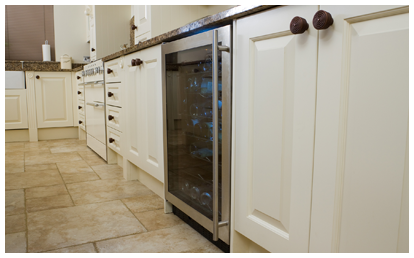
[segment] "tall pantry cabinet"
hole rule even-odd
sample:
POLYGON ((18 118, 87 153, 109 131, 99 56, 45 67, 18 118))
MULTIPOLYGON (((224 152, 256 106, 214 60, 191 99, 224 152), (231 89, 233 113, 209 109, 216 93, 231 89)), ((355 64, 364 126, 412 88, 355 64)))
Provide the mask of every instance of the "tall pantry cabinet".
MULTIPOLYGON (((240 234, 271 252, 408 252, 408 7, 394 6, 284 6, 237 20, 234 25, 235 57, 234 63, 233 114, 233 171, 234 189, 233 252, 241 245, 234 236, 240 234), (333 24, 326 29, 316 30, 312 23, 318 9, 332 14, 333 24), (310 27, 302 34, 292 34, 288 27, 295 15, 305 18, 310 27)), ((316 17, 315 22, 323 22, 324 15, 316 17)))

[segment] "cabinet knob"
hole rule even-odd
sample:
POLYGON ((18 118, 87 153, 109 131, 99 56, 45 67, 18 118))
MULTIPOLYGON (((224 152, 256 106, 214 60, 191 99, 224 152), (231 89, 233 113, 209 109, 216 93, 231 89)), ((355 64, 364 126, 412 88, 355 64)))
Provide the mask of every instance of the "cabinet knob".
POLYGON ((131 25, 131 30, 136 30, 138 27, 135 25, 131 25))
POLYGON ((115 142, 115 139, 111 138, 109 138, 109 143, 111 143, 115 142))
POLYGON ((77 76, 78 81, 80 79, 82 78, 79 76, 77 76))
POLYGON ((114 71, 109 68, 107 68, 107 74, 109 74, 113 72, 114 71))
POLYGON ((108 97, 112 97, 114 94, 112 92, 108 92, 108 97))
POLYGON ((135 63, 135 59, 132 59, 131 62, 131 66, 135 66, 136 64, 135 63))
POLYGON ((79 96, 82 92, 80 91, 79 91, 77 92, 79 96))
POLYGON ((297 16, 293 18, 290 24, 290 31, 294 34, 301 34, 305 32, 309 27, 309 25, 305 19, 301 17, 297 16))
POLYGON ((84 123, 80 120, 79 119, 79 124, 80 124, 84 123))
POLYGON ((139 58, 135 59, 135 65, 140 65, 144 62, 140 59, 139 58))
POLYGON ((332 25, 334 21, 330 13, 323 10, 320 10, 316 12, 313 18, 313 25, 315 29, 320 30, 326 29, 332 25))
POLYGON ((40 76, 38 75, 36 75, 36 79, 40 79, 40 76))
POLYGON ((94 52, 96 50, 93 48, 91 48, 91 51, 94 52))
POLYGON ((114 118, 114 116, 110 115, 108 116, 108 120, 113 120, 114 118))
POLYGON ((78 106, 78 109, 81 109, 82 107, 83 106, 78 106))

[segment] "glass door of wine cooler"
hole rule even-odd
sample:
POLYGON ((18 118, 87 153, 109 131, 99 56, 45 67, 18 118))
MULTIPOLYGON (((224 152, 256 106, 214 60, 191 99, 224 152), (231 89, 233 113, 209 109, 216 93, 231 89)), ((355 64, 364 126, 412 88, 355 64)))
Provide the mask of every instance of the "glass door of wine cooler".
MULTIPOLYGON (((165 181, 166 199, 211 232, 213 232, 213 215, 215 211, 218 216, 218 221, 230 221, 230 154, 231 106, 231 27, 227 26, 217 29, 217 45, 230 47, 225 51, 217 51, 217 58, 215 63, 213 47, 213 36, 214 30, 162 45, 164 73, 163 77, 164 119, 164 145, 166 162, 165 181), (214 191, 213 187, 214 179, 213 175, 215 162, 218 169, 218 206, 216 211, 213 206, 214 191), (217 117, 214 123, 213 100, 214 94, 217 94, 217 117), (215 157, 213 147, 215 126, 217 135, 216 146, 217 155, 215 157), (214 76, 217 76, 217 93, 213 90, 214 76), (217 73, 212 72, 217 64, 217 73)), ((218 228, 218 237, 229 245, 229 225, 218 228)))

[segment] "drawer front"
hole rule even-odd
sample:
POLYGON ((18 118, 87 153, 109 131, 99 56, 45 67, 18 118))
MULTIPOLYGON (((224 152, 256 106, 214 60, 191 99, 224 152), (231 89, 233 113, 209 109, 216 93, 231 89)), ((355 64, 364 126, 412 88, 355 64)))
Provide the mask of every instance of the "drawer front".
POLYGON ((82 100, 78 100, 78 105, 77 107, 79 115, 85 116, 85 110, 84 101, 82 100))
POLYGON ((107 146, 114 150, 115 151, 119 154, 122 155, 121 151, 122 145, 122 133, 118 131, 111 128, 112 127, 107 127, 107 146))
POLYGON ((78 86, 77 94, 78 100, 82 100, 86 99, 83 97, 85 96, 84 93, 84 86, 82 85, 78 85, 78 86))
POLYGON ((106 61, 104 65, 105 69, 105 82, 121 82, 121 77, 120 75, 121 69, 120 65, 121 59, 116 59, 107 62, 106 61))
POLYGON ((106 84, 106 102, 108 105, 119 106, 117 107, 122 107, 123 96, 122 92, 123 84, 121 83, 109 83, 111 84, 106 84))
POLYGON ((84 79, 82 76, 82 71, 78 71, 80 72, 76 72, 75 77, 77 84, 83 83, 84 82, 83 78, 84 79))
POLYGON ((78 126, 85 131, 86 131, 86 126, 85 128, 86 122, 85 117, 83 115, 79 115, 78 122, 78 126))
POLYGON ((106 114, 107 126, 122 132, 122 110, 121 108, 109 106, 107 104, 106 109, 106 114))

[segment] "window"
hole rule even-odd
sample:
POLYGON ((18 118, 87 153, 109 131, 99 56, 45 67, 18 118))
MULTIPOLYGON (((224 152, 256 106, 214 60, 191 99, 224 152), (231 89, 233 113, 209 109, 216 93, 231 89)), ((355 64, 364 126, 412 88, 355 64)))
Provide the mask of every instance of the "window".
POLYGON ((42 46, 47 39, 50 46, 51 44, 51 60, 55 61, 55 50, 53 5, 5 5, 5 27, 6 25, 5 32, 5 56, 6 60, 43 61, 42 50, 42 46))

